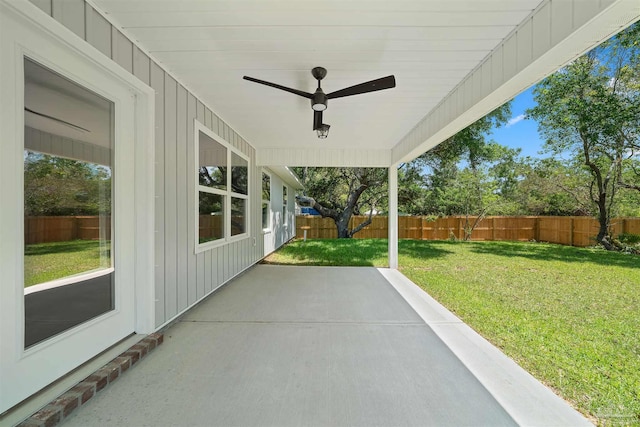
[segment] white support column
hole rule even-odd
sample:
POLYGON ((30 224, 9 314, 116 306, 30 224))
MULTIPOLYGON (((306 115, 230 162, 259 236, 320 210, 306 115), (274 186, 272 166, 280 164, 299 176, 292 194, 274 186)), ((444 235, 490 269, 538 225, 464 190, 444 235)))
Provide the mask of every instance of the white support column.
POLYGON ((388 248, 389 268, 394 269, 398 269, 398 170, 398 164, 392 164, 389 168, 388 183, 389 201, 388 205, 389 209, 388 220, 388 248))

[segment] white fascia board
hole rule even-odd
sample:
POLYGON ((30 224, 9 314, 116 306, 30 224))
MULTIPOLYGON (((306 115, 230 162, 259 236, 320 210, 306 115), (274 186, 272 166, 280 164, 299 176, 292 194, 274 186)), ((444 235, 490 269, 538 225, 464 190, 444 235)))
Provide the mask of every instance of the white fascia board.
POLYGON ((272 166, 266 168, 276 175, 280 178, 287 184, 298 191, 304 187, 299 178, 289 167, 285 166, 272 166))
POLYGON ((409 132, 392 150, 392 163, 400 163, 414 159, 477 120, 618 32, 640 19, 640 2, 636 0, 619 0, 603 2, 589 2, 590 8, 583 8, 583 2, 571 2, 571 11, 573 31, 566 31, 567 22, 558 16, 562 0, 546 0, 527 18, 495 49, 450 93, 409 132), (562 29, 565 37, 556 37, 562 29), (460 103, 460 99, 472 101, 460 103), (583 15, 590 12, 590 18, 583 15))

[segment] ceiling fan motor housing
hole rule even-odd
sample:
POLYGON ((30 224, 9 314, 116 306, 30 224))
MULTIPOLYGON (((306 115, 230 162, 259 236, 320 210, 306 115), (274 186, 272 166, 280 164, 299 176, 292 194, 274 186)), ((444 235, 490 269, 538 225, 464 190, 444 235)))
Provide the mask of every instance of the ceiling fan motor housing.
POLYGON ((319 88, 318 88, 314 94, 311 100, 311 106, 314 111, 324 111, 327 107, 328 99, 325 93, 319 88))

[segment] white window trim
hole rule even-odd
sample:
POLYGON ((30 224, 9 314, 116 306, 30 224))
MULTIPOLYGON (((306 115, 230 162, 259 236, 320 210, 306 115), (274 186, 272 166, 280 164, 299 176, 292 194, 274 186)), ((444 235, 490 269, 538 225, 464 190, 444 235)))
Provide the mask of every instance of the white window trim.
POLYGON ((199 253, 231 243, 246 239, 250 237, 251 202, 250 197, 252 191, 251 180, 251 165, 250 158, 235 147, 221 136, 211 130, 198 120, 194 119, 194 148, 195 164, 196 170, 190 171, 194 175, 195 191, 194 217, 195 253, 199 253), (205 186, 201 186, 198 179, 197 168, 199 164, 199 139, 200 131, 227 149, 227 165, 228 171, 226 179, 226 190, 222 190, 205 186), (224 196, 224 237, 219 239, 203 243, 199 243, 199 193, 200 191, 224 196), (231 178, 232 152, 247 161, 247 194, 242 194, 231 191, 231 178), (246 199, 245 214, 245 233, 231 236, 231 198, 246 199))
MULTIPOLYGON (((262 205, 267 204, 268 212, 268 227, 263 227, 262 230, 264 234, 271 233, 272 231, 272 214, 271 205, 272 181, 272 175, 267 170, 263 169, 261 172, 269 177, 269 200, 262 199, 262 180, 261 183, 260 193, 261 195, 261 208, 262 210, 262 205)), ((261 177, 262 179, 262 174, 261 177)))

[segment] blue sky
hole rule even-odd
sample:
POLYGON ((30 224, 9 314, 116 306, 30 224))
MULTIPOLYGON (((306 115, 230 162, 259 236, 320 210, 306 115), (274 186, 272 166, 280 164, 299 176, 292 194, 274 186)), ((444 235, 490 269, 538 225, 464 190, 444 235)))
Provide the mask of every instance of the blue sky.
POLYGON ((489 138, 503 145, 513 148, 521 148, 521 155, 535 157, 547 157, 539 153, 542 149, 543 141, 538 134, 537 123, 533 120, 524 119, 525 110, 534 106, 533 95, 533 86, 514 98, 511 106, 512 114, 511 119, 507 125, 494 129, 489 138))

